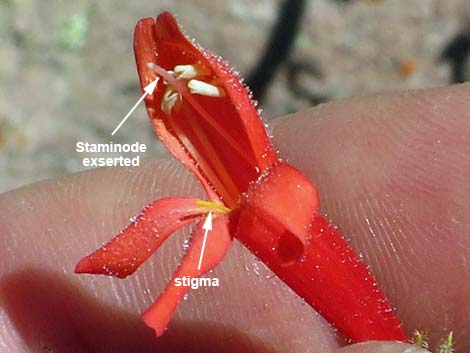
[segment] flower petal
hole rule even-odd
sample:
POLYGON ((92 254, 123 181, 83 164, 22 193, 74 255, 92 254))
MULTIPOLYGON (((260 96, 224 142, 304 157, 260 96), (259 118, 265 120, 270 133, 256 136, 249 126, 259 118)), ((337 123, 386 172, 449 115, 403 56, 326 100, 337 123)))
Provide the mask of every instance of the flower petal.
POLYGON ((142 87, 146 86, 158 76, 163 77, 159 82, 153 95, 146 98, 147 110, 157 133, 173 155, 188 166, 208 189, 213 186, 229 207, 234 207, 239 195, 247 190, 249 183, 274 164, 277 159, 264 126, 246 89, 237 76, 221 59, 194 45, 183 35, 174 18, 168 13, 163 13, 155 21, 149 18, 139 21, 136 27, 134 45, 137 65, 142 87), (197 87, 212 87, 210 95, 196 94, 197 90, 189 89, 187 80, 173 77, 167 72, 181 66, 190 65, 200 67, 202 81, 196 80, 197 87), (225 92, 219 97, 213 97, 213 91, 225 92), (165 97, 172 97, 166 105, 161 103, 165 97), (168 95, 168 88, 174 92, 168 95))
POLYGON ((394 340, 407 342, 407 338, 387 300, 381 292, 375 279, 343 238, 327 220, 316 212, 317 204, 316 194, 305 184, 305 180, 296 175, 296 171, 281 165, 268 172, 267 176, 250 189, 244 202, 245 207, 241 208, 236 237, 257 256, 293 290, 346 336, 354 341, 379 340, 394 340), (306 204, 312 198, 313 206, 306 204))
POLYGON ((309 230, 314 212, 318 207, 318 198, 316 190, 308 179, 300 172, 288 164, 280 163, 272 168, 256 182, 251 185, 242 202, 242 213, 258 217, 275 232, 281 235, 276 248, 279 254, 284 260, 286 264, 301 257, 309 234, 309 230))
POLYGON ((190 246, 177 270, 168 284, 164 291, 153 305, 147 309, 142 318, 147 325, 153 328, 158 336, 162 335, 166 329, 167 325, 177 306, 190 287, 186 286, 175 286, 175 278, 189 277, 194 278, 200 277, 212 269, 222 260, 229 248, 232 242, 232 238, 229 233, 229 226, 230 214, 225 214, 214 219, 213 224, 213 229, 208 233, 203 257, 200 270, 198 270, 198 265, 204 240, 204 229, 202 228, 203 222, 199 222, 193 233, 190 246))
POLYGON ((76 265, 75 272, 82 273, 103 274, 120 278, 124 278, 136 271, 139 266, 156 251, 169 236, 178 229, 194 221, 202 214, 207 212, 206 208, 196 205, 197 198, 165 198, 153 202, 146 206, 132 223, 105 245, 83 259, 76 265))
MULTIPOLYGON (((152 96, 147 96, 145 102, 147 107, 147 111, 151 119, 155 131, 157 135, 173 156, 179 160, 198 178, 205 190, 208 196, 212 200, 217 200, 217 195, 214 191, 202 172, 186 149, 182 141, 178 138, 173 130, 168 126, 168 122, 161 119, 165 116, 161 112, 158 103, 162 101, 163 95, 161 85, 158 83, 157 88, 152 96)), ((141 86, 144 87, 155 79, 155 75, 148 67, 147 63, 153 63, 158 55, 156 41, 154 40, 155 22, 154 18, 146 18, 140 20, 136 25, 134 37, 134 48, 136 60, 141 86)))

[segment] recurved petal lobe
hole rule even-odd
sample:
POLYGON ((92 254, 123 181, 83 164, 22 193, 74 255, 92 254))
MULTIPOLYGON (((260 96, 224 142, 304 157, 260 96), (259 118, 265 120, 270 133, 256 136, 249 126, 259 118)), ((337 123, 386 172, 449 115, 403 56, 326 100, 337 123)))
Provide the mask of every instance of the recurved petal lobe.
POLYGON ((146 206, 136 218, 121 232, 106 244, 91 254, 82 259, 76 266, 75 273, 103 274, 120 278, 124 278, 135 272, 139 266, 153 254, 174 231, 194 221, 202 214, 208 211, 204 208, 196 205, 197 198, 165 198, 153 202, 146 206))

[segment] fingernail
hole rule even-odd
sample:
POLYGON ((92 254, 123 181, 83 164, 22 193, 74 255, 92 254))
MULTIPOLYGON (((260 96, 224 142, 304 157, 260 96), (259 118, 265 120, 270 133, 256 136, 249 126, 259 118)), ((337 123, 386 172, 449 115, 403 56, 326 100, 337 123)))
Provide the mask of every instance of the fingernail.
POLYGON ((396 342, 368 341, 370 342, 365 342, 351 345, 347 346, 335 351, 335 353, 430 353, 428 350, 418 347, 412 345, 396 342))

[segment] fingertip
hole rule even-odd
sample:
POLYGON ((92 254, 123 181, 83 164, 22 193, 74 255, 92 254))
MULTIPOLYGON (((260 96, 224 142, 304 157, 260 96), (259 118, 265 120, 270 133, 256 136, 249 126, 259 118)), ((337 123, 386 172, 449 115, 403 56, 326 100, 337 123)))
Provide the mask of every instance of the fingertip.
MULTIPOLYGON (((420 90, 362 97, 329 103, 282 119, 274 128, 275 144, 282 152, 282 158, 301 170, 314 181, 320 191, 321 209, 343 232, 354 249, 359 252, 379 282, 381 288, 397 311, 406 331, 425 328, 431 333, 430 344, 434 348, 440 336, 450 329, 463 333, 470 322, 470 315, 460 308, 468 306, 470 285, 459 280, 468 276, 468 269, 470 216, 469 199, 470 155, 470 83, 428 90, 420 90)), ((470 347, 470 341, 463 338, 462 347, 470 347)))

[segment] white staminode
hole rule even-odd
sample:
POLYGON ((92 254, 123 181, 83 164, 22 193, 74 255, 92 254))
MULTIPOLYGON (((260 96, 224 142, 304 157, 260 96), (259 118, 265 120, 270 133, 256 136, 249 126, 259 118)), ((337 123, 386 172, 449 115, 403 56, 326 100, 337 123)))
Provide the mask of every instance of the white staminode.
POLYGON ((198 94, 206 96, 215 97, 223 97, 225 94, 224 90, 218 87, 200 80, 193 79, 188 82, 188 88, 190 89, 190 93, 194 94, 198 94))
POLYGON ((199 65, 195 64, 196 65, 176 65, 173 70, 176 75, 177 80, 178 79, 192 79, 201 76, 209 75, 210 71, 207 69, 199 65))

